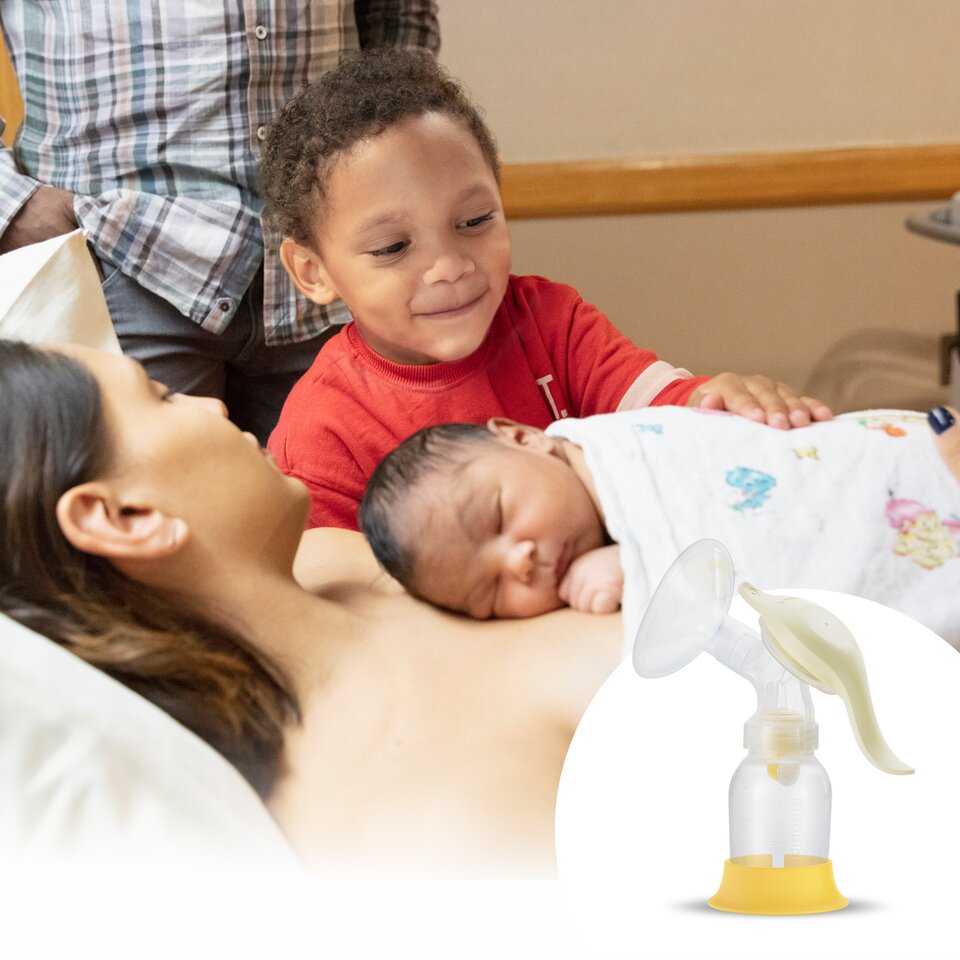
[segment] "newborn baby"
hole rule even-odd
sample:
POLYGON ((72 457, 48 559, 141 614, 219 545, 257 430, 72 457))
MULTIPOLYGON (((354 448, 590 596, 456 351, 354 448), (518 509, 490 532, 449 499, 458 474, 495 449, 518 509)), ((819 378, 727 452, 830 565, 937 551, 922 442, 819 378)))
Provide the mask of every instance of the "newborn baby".
POLYGON ((718 539, 730 549, 740 577, 771 587, 815 587, 855 593, 898 608, 960 644, 960 487, 938 458, 924 415, 905 412, 862 412, 785 433, 716 411, 666 407, 557 421, 544 432, 499 418, 486 425, 448 424, 420 431, 385 458, 371 479, 360 512, 360 525, 383 567, 415 596, 476 618, 533 616, 566 604, 594 612, 612 612, 623 599, 628 638, 666 568, 684 547, 703 536, 718 539))
POLYGON ((447 424, 420 430, 383 459, 368 484, 359 512, 359 523, 381 565, 413 594, 437 605, 478 618, 535 616, 571 602, 570 585, 576 580, 589 581, 590 591, 577 592, 577 608, 607 613, 619 608, 623 581, 617 553, 605 531, 601 509, 582 451, 573 443, 500 417, 485 424, 447 424))

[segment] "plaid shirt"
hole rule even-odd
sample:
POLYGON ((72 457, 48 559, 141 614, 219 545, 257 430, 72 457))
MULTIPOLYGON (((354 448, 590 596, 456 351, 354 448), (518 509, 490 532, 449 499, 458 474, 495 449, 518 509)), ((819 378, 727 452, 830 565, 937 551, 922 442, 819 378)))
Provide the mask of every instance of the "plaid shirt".
POLYGON ((226 328, 262 262, 264 266, 264 323, 268 344, 304 340, 349 317, 342 303, 325 310, 298 295, 277 258, 280 237, 261 225, 257 172, 266 127, 289 97, 338 63, 341 50, 385 44, 438 50, 437 4, 432 0, 167 0, 160 2, 101 0, 0 0, 0 20, 24 98, 25 118, 12 150, 0 147, 0 234, 41 183, 73 191, 74 212, 97 253, 212 333, 226 328))

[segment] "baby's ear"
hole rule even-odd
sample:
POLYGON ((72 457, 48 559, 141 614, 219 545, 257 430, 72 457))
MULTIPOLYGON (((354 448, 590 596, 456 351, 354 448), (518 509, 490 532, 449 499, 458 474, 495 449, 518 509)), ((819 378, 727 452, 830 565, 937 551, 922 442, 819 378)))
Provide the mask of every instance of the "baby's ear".
POLYGON ((488 420, 487 427, 496 438, 510 446, 521 447, 536 452, 550 453, 554 446, 554 441, 541 430, 531 426, 522 424, 505 417, 493 417, 488 420))
POLYGON ((288 237, 281 242, 279 253, 280 260, 297 289, 312 302, 324 305, 329 304, 339 296, 332 285, 319 254, 309 247, 300 244, 288 237))

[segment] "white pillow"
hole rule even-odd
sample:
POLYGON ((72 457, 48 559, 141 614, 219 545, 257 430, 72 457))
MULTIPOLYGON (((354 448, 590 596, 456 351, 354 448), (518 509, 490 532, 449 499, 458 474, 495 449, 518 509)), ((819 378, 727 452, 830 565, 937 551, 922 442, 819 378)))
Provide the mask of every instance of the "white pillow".
POLYGON ((206 863, 211 865, 295 868, 296 860, 289 845, 254 790, 226 759, 156 706, 51 641, 0 614, 0 863, 16 858, 107 863, 206 863))
MULTIPOLYGON (((14 857, 144 864, 181 861, 293 867, 297 862, 289 845, 253 789, 223 757, 157 707, 47 639, 0 615, 0 864, 14 857)), ((80 230, 0 256, 0 337, 41 343, 69 342, 120 352, 96 270, 80 230)))
POLYGON ((71 343, 103 349, 115 353, 121 352, 102 291, 99 276, 87 247, 83 232, 76 231, 16 250, 0 257, 0 337, 37 343, 71 343))

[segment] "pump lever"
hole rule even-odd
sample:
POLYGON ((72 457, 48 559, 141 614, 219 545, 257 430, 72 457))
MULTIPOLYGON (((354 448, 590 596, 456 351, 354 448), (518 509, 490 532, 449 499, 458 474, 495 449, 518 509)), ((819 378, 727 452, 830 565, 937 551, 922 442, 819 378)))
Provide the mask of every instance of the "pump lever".
POLYGON ((761 636, 765 645, 775 659, 791 673, 825 693, 838 695, 843 700, 858 745, 869 761, 880 769, 891 774, 909 774, 915 771, 894 754, 881 733, 873 706, 864 662, 858 644, 848 628, 829 611, 809 601, 796 597, 780 597, 766 594, 751 584, 743 583, 738 590, 744 600, 760 614, 761 636))

